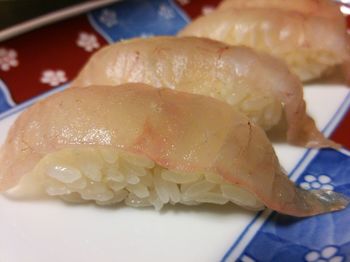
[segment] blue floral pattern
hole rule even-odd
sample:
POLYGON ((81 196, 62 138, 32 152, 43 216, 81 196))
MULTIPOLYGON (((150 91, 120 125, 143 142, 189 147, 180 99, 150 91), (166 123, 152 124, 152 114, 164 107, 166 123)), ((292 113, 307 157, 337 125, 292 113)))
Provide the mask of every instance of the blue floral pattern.
POLYGON ((116 12, 110 9, 103 9, 99 18, 100 22, 104 24, 106 26, 110 28, 118 23, 116 12))
POLYGON ((316 175, 310 174, 304 176, 304 182, 300 183, 300 186, 305 189, 309 190, 312 189, 317 189, 332 190, 335 188, 334 187, 331 182, 332 182, 332 179, 328 176, 323 174, 319 175, 315 174, 316 175))
POLYGON ((175 17, 176 15, 174 10, 167 4, 161 4, 158 9, 158 15, 164 18, 165 19, 169 20, 175 17))
POLYGON ((308 252, 305 256, 305 261, 310 262, 341 262, 345 261, 345 257, 337 254, 339 250, 340 249, 336 246, 325 246, 321 251, 313 250, 308 252))
MULTIPOLYGON (((248 257, 251 261, 262 262, 278 261, 289 262, 297 262, 301 261, 314 262, 321 262, 325 261, 334 262, 341 262, 350 261, 350 207, 340 211, 307 218, 297 218, 278 214, 273 211, 269 216, 268 210, 257 214, 255 221, 257 221, 266 215, 267 219, 263 222, 261 227, 254 233, 254 237, 246 241, 244 233, 240 238, 239 243, 245 243, 244 246, 235 244, 224 257, 222 261, 245 261, 248 257), (237 247, 241 247, 239 251, 237 247)), ((345 195, 350 196, 350 152, 345 150, 339 151, 328 149, 322 149, 313 156, 308 164, 300 171, 300 175, 296 182, 298 184, 309 183, 309 189, 318 188, 330 189, 329 185, 336 191, 345 195), (318 181, 319 185, 313 185, 311 184, 318 181)))
POLYGON ((89 13, 88 17, 91 23, 100 34, 105 37, 107 41, 112 42, 118 41, 143 35, 174 35, 187 24, 188 19, 184 13, 170 0, 154 0, 150 1, 136 0, 128 0, 115 3, 104 8, 95 10, 89 13))

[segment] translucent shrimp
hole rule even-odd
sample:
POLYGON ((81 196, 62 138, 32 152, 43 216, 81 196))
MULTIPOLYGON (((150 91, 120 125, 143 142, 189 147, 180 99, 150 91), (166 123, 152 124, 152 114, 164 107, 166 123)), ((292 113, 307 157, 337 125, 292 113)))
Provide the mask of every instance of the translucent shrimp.
POLYGON ((217 8, 222 10, 232 8, 244 9, 245 8, 275 8, 284 10, 295 11, 299 12, 303 14, 322 17, 330 19, 337 19, 342 20, 344 19, 339 10, 339 5, 335 1, 323 0, 295 0, 291 1, 271 0, 251 0, 247 1, 243 0, 223 0, 217 8))
POLYGON ((239 1, 232 0, 223 3, 219 9, 205 16, 200 17, 192 22, 179 33, 180 36, 191 36, 206 37, 224 42, 233 45, 245 45, 264 52, 271 54, 284 60, 290 68, 302 81, 306 81, 318 78, 330 71, 337 65, 341 65, 349 59, 349 46, 347 37, 345 20, 337 7, 327 1, 266 1, 239 1))
POLYGON ((266 206, 281 213, 297 216, 308 216, 341 209, 349 205, 346 196, 330 191, 306 191, 295 186, 282 172, 271 144, 262 129, 255 125, 247 118, 225 103, 213 98, 165 89, 158 89, 142 84, 127 84, 118 88, 111 86, 93 86, 85 88, 69 89, 54 95, 36 104, 20 115, 10 131, 0 158, 0 190, 5 191, 11 188, 10 193, 26 192, 22 196, 35 191, 77 202, 94 201, 98 204, 105 205, 117 203, 122 201, 131 206, 154 206, 158 209, 167 203, 175 204, 180 203, 190 205, 206 202, 218 204, 224 204, 229 201, 249 208, 260 209, 266 206))
POLYGON ((290 72, 284 63, 268 55, 257 53, 249 48, 243 47, 234 47, 208 39, 192 37, 155 37, 147 39, 134 39, 105 47, 94 54, 73 82, 71 86, 108 85, 116 85, 131 82, 142 82, 158 87, 164 87, 192 93, 210 96, 224 101, 245 114, 255 123, 268 130, 277 125, 282 118, 284 112, 288 123, 287 138, 288 142, 299 145, 310 147, 324 147, 336 145, 323 137, 316 127, 312 119, 306 114, 302 86, 298 79, 290 72))

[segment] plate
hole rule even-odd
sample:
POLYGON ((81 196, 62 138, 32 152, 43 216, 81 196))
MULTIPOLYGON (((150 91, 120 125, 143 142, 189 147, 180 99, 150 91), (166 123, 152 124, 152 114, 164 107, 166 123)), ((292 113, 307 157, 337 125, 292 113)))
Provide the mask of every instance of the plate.
MULTIPOLYGON (((350 209, 304 219, 299 219, 283 216, 267 210, 256 213, 231 205, 220 206, 206 205, 193 207, 169 206, 158 212, 150 208, 136 209, 124 206, 113 207, 98 207, 94 205, 73 205, 54 200, 36 201, 15 201, 0 195, 0 262, 81 261, 240 261, 246 262, 261 261, 328 261, 350 261, 350 209)), ((0 143, 4 141, 9 128, 20 112, 35 102, 51 94, 65 89, 91 54, 106 44, 137 36, 172 35, 201 13, 209 12, 218 4, 218 0, 195 1, 147 0, 132 0, 121 2, 106 1, 105 5, 86 12, 85 7, 77 7, 75 12, 63 15, 52 14, 41 20, 12 31, 8 34, 1 34, 0 53, 0 143)), ((292 180, 299 184, 307 184, 310 188, 327 185, 342 193, 350 195, 350 151, 345 147, 339 150, 308 150, 284 144, 274 144, 278 157, 292 180)), ((350 114, 350 91, 342 82, 312 83, 305 88, 305 99, 308 105, 308 111, 315 119, 318 126, 328 136, 349 148, 350 114)))

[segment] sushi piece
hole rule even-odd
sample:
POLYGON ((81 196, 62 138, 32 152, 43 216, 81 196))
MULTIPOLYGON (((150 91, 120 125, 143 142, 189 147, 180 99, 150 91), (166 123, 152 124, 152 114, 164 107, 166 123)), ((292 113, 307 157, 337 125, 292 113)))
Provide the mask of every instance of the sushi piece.
POLYGON ((344 19, 339 10, 339 5, 335 1, 323 0, 295 0, 291 1, 271 0, 251 0, 247 1, 243 0, 224 0, 219 4, 218 9, 225 10, 231 8, 245 9, 246 8, 275 8, 283 10, 295 11, 303 14, 322 17, 330 19, 337 19, 342 20, 344 19))
POLYGON ((39 193, 62 197, 64 200, 77 202, 94 201, 98 204, 105 205, 123 202, 134 207, 153 206, 159 209, 166 203, 193 205, 204 203, 225 204, 229 201, 251 209, 260 209, 266 206, 281 213, 297 216, 308 216, 343 209, 348 203, 346 196, 330 191, 307 191, 297 187, 283 174, 272 146, 262 129, 255 125, 246 117, 225 103, 213 98, 165 89, 158 89, 142 84, 127 84, 118 88, 111 86, 98 86, 70 89, 54 95, 36 104, 20 115, 11 129, 2 150, 0 158, 0 191, 7 191, 11 194, 23 197, 35 193, 39 193))
POLYGON ((291 70, 304 82, 318 78, 334 69, 336 65, 341 65, 349 60, 349 47, 345 19, 336 5, 326 1, 312 1, 308 0, 288 1, 281 1, 267 0, 259 1, 255 0, 251 1, 231 0, 223 3, 219 9, 207 15, 199 17, 178 33, 182 36, 191 36, 206 37, 224 42, 233 45, 244 45, 275 56, 285 61, 291 70))
POLYGON ((293 144, 309 147, 338 147, 335 143, 328 140, 318 131, 313 120, 306 114, 305 103, 303 99, 303 90, 300 82, 288 69, 283 62, 268 55, 256 52, 249 48, 243 47, 234 47, 215 41, 203 38, 189 37, 155 37, 153 38, 128 40, 105 47, 93 55, 73 82, 71 86, 82 87, 92 85, 117 85, 130 82, 140 82, 159 87, 165 87, 181 91, 210 96, 226 102, 249 117, 253 122, 268 130, 280 123, 284 116, 287 121, 287 141, 293 144))

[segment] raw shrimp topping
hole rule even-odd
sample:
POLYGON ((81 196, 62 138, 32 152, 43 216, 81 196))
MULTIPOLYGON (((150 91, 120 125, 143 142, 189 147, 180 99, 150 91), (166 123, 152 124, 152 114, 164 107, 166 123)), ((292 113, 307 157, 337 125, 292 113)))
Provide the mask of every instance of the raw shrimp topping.
POLYGON ((111 204, 122 201, 134 206, 147 206, 152 205, 159 209, 166 203, 180 203, 192 205, 205 202, 223 204, 229 201, 248 208, 260 208, 264 205, 282 213, 297 216, 307 216, 342 209, 350 202, 342 195, 332 191, 315 190, 310 192, 295 186, 282 171, 272 146, 263 130, 251 122, 248 118, 225 103, 209 97, 166 89, 159 89, 143 84, 127 84, 119 87, 107 86, 94 86, 83 88, 72 88, 56 94, 31 107, 18 118, 9 133, 0 155, 0 190, 5 191, 18 185, 16 192, 42 192, 52 195, 57 195, 72 201, 94 201, 99 204, 111 204))

